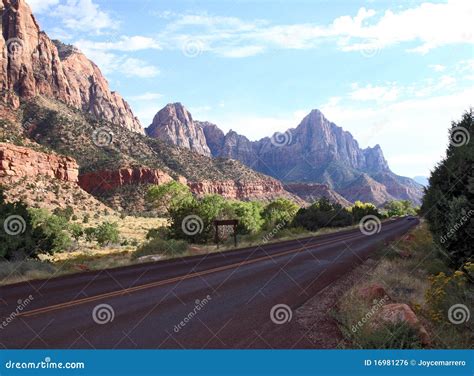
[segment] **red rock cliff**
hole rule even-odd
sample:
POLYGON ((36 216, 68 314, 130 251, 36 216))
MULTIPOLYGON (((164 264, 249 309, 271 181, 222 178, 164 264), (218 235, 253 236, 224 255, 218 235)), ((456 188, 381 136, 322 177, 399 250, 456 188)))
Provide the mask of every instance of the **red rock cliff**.
POLYGON ((124 168, 113 171, 100 171, 84 174, 79 176, 79 184, 81 188, 90 193, 98 193, 115 189, 126 185, 139 184, 163 184, 173 180, 168 174, 160 170, 141 167, 137 167, 133 168, 124 168))
POLYGON ((76 49, 58 42, 53 43, 45 33, 41 31, 39 26, 29 7, 24 0, 3 0, 0 4, 0 28, 2 32, 0 36, 0 100, 18 108, 21 98, 27 99, 39 95, 59 100, 101 118, 134 131, 144 134, 142 127, 130 108, 120 95, 111 91, 106 80, 97 66, 76 49))
POLYGON ((76 183, 78 180, 78 166, 75 160, 71 158, 54 154, 48 154, 36 151, 29 148, 14 145, 6 143, 0 143, 0 183, 6 183, 18 181, 22 178, 33 178, 39 175, 43 175, 53 178, 76 183))

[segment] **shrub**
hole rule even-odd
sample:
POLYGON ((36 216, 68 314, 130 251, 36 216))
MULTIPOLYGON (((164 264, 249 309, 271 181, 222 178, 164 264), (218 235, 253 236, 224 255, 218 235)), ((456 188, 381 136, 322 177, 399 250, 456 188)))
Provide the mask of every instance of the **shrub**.
POLYGON ((171 257, 182 255, 187 251, 188 247, 188 242, 181 240, 167 240, 156 238, 146 243, 141 246, 134 252, 132 257, 134 259, 149 255, 160 254, 171 257))
POLYGON ((240 202, 238 201, 231 204, 234 219, 239 219, 238 232, 241 234, 254 234, 260 231, 264 223, 262 216, 263 209, 263 205, 258 202, 240 202))
POLYGON ((429 180, 429 186, 426 190, 421 211, 428 222, 436 243, 449 257, 450 264, 457 268, 472 258, 472 240, 474 234, 474 118, 472 109, 465 113, 460 121, 452 123, 451 134, 451 141, 446 153, 446 157, 433 171, 429 180))
POLYGON ((352 225, 352 216, 349 211, 348 211, 339 204, 331 203, 327 198, 321 198, 310 206, 309 208, 301 208, 296 215, 293 226, 298 227, 302 227, 310 231, 315 231, 324 227, 340 227, 352 225))
POLYGON ((380 218, 382 216, 381 215, 376 207, 376 206, 371 203, 364 203, 360 201, 356 201, 353 206, 349 208, 349 209, 352 214, 354 224, 355 223, 359 223, 365 216, 372 215, 380 218))
POLYGON ((13 203, 6 203, 3 192, 0 188, 0 258, 8 260, 23 260, 29 257, 35 258, 42 254, 49 254, 53 253, 55 248, 56 234, 47 233, 44 228, 35 226, 32 216, 28 210, 26 204, 20 201, 13 203))
POLYGON ((265 222, 264 228, 270 229, 280 224, 284 224, 287 226, 292 223, 300 207, 291 200, 283 199, 277 199, 266 206, 264 210, 262 215, 265 222))
POLYGON ((111 244, 116 244, 120 242, 118 227, 117 223, 104 222, 95 228, 94 235, 96 240, 100 246, 111 244))
POLYGON ((416 329, 404 323, 398 323, 394 324, 387 324, 375 329, 367 328, 367 330, 363 330, 359 336, 355 336, 354 343, 357 347, 364 349, 419 349, 423 348, 420 338, 416 329))
POLYGON ((469 271, 473 269, 473 263, 467 263, 465 267, 466 272, 459 270, 449 275, 442 272, 435 276, 429 277, 430 286, 427 290, 425 296, 429 315, 432 320, 438 322, 448 322, 449 318, 449 309, 457 304, 463 304, 467 306, 471 305, 471 297, 474 293, 472 285, 469 281, 470 278, 469 271))
POLYGON ((29 209, 32 215, 33 221, 35 227, 42 228, 45 233, 53 238, 53 252, 56 252, 69 249, 72 245, 72 241, 68 231, 69 229, 69 224, 67 218, 64 216, 50 215, 46 210, 42 209, 29 209))
POLYGON ((384 209, 387 211, 387 215, 390 217, 399 216, 412 215, 416 215, 417 213, 417 209, 413 207, 413 205, 410 201, 406 200, 401 200, 399 201, 391 201, 387 203, 384 205, 384 209))
POLYGON ((63 218, 67 221, 70 221, 73 215, 74 215, 74 211, 72 207, 71 206, 67 206, 67 207, 63 209, 61 208, 56 208, 53 210, 53 214, 59 217, 63 218))

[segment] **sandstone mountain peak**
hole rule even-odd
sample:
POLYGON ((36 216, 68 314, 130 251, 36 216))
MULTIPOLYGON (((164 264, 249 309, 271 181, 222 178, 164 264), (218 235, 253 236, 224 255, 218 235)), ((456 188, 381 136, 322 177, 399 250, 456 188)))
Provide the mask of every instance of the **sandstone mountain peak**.
MULTIPOLYGON (((379 145, 362 149, 352 134, 328 120, 320 110, 315 109, 305 116, 297 127, 290 129, 279 140, 277 136, 264 138, 258 141, 252 141, 232 130, 225 134, 217 125, 207 122, 193 121, 191 115, 187 111, 183 114, 173 106, 168 105, 157 114, 152 125, 147 130, 147 134, 173 144, 193 150, 205 155, 238 160, 255 170, 274 177, 286 183, 301 183, 310 184, 309 189, 316 189, 320 194, 322 190, 311 184, 322 184, 339 193, 344 192, 348 200, 357 199, 357 186, 363 191, 368 201, 381 204, 390 199, 408 199, 418 204, 422 195, 422 187, 410 179, 397 176, 391 171, 379 145)), ((301 185, 296 188, 306 196, 310 196, 301 185)))
POLYGON ((205 135, 203 129, 199 124, 195 123, 189 111, 180 103, 167 104, 167 105, 156 114, 151 125, 146 130, 146 134, 151 137, 161 139, 177 146, 186 148, 205 156, 211 156, 211 152, 207 144, 205 135))
POLYGON ((0 100, 14 108, 19 108, 21 102, 30 100, 38 96, 59 100, 71 106, 90 113, 96 117, 137 132, 144 133, 139 121, 134 115, 128 103, 117 93, 111 91, 107 81, 102 74, 99 68, 78 50, 71 46, 65 45, 58 41, 54 42, 50 40, 46 33, 42 32, 30 8, 24 0, 3 0, 3 7, 1 11, 1 24, 0 49, 2 53, 2 58, 0 62, 0 100))

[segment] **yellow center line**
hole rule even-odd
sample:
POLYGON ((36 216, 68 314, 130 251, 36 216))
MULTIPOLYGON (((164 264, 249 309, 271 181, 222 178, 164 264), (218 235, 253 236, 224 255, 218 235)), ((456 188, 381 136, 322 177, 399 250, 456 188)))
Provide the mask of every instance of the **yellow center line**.
MULTIPOLYGON (((239 267, 245 265, 251 264, 275 258, 284 256, 306 250, 306 247, 301 247, 294 249, 290 249, 290 250, 245 261, 189 274, 151 283, 102 294, 61 303, 21 313, 16 316, 21 317, 30 317, 35 316, 53 311, 71 307, 95 301, 119 296, 151 288, 165 285, 185 280, 203 276, 239 267)), ((314 244, 310 244, 307 246, 320 246, 339 242, 343 240, 350 240, 361 236, 361 234, 356 233, 347 235, 344 237, 321 243, 314 244)))

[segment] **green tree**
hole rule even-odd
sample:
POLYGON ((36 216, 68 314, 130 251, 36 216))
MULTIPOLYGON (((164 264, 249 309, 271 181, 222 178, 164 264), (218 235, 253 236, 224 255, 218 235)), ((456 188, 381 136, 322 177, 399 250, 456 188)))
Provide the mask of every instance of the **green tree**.
POLYGON ((372 215, 377 217, 381 217, 381 215, 376 207, 376 206, 371 203, 364 203, 360 201, 356 201, 353 206, 349 208, 349 209, 352 214, 354 223, 357 223, 361 221, 365 216, 372 215))
POLYGON ((149 187, 146 196, 146 200, 154 205, 165 214, 170 210, 174 208, 179 208, 180 206, 190 204, 193 200, 193 196, 188 186, 187 186, 176 181, 172 181, 168 183, 159 185, 153 185, 149 187))
POLYGON ((36 258, 41 254, 51 254, 54 250, 54 244, 55 238, 54 234, 49 234, 45 232, 43 228, 34 226, 32 217, 25 203, 19 201, 12 203, 7 203, 2 189, 0 189, 0 258, 7 260, 22 260, 29 257, 36 258))
POLYGON ((260 231, 264 223, 264 220, 262 216, 263 210, 263 205, 258 202, 243 202, 238 201, 230 203, 234 214, 234 218, 239 220, 238 232, 241 234, 247 234, 256 233, 260 231))
POLYGON ((63 251, 68 249, 72 246, 72 241, 68 231, 69 227, 68 220, 63 216, 51 215, 44 209, 28 209, 32 217, 34 227, 41 228, 45 233, 53 238, 53 252, 63 251))
POLYGON ((302 227, 310 231, 315 231, 321 228, 328 227, 342 227, 352 225, 352 216, 350 212, 339 204, 330 202, 327 198, 321 198, 307 208, 303 208, 299 210, 293 222, 293 226, 298 227, 302 227))
POLYGON ((384 208, 387 212, 387 214, 389 217, 409 215, 415 215, 417 214, 417 210, 413 206, 411 202, 407 200, 402 200, 398 201, 391 201, 385 204, 384 208))
POLYGON ((429 186, 425 191, 421 212, 428 222, 435 241, 438 245, 449 257, 449 263, 458 268, 468 260, 472 260, 473 252, 474 224, 474 125, 473 110, 469 109, 459 122, 453 122, 450 132, 450 142, 445 157, 434 169, 429 180, 429 186))
POLYGON ((287 199, 280 198, 273 201, 266 206, 264 210, 262 215, 265 222, 265 227, 268 229, 273 228, 277 225, 281 224, 285 224, 287 226, 292 223, 297 213, 300 208, 297 204, 292 201, 287 199))

